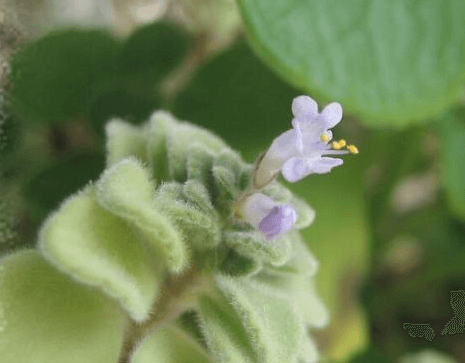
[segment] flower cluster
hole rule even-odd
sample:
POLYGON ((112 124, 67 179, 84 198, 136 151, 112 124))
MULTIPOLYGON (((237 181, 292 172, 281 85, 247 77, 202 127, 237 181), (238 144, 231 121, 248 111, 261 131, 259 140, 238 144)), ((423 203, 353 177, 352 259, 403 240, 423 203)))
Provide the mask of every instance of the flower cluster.
POLYGON ((254 191, 263 189, 276 179, 280 172, 287 181, 293 183, 301 180, 307 176, 314 173, 318 174, 327 173, 333 168, 342 164, 344 160, 325 156, 329 155, 358 154, 356 146, 347 144, 346 140, 331 141, 333 136, 330 129, 337 125, 342 119, 342 108, 339 103, 334 102, 326 106, 320 114, 318 110, 318 105, 312 98, 303 95, 295 98, 292 104, 292 112, 294 116, 291 129, 278 136, 267 151, 262 156, 255 165, 247 196, 240 199, 242 215, 249 223, 264 233, 267 239, 272 239, 286 232, 293 227, 296 219, 296 211, 292 206, 279 204, 262 194, 254 191))

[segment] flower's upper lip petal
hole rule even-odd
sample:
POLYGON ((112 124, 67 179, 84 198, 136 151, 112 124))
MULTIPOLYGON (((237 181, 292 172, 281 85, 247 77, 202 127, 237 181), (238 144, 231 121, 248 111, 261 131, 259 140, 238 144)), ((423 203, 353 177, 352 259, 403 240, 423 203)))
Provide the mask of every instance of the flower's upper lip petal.
POLYGON ((308 96, 302 95, 294 98, 292 105, 292 111, 293 115, 297 118, 315 118, 318 114, 318 107, 317 103, 313 99, 308 96))
POLYGON ((295 129, 290 129, 279 136, 274 140, 267 153, 271 157, 275 159, 286 160, 291 157, 299 153, 298 146, 298 141, 299 137, 301 137, 295 129))
POLYGON ((296 135, 296 145, 299 152, 300 153, 302 153, 303 149, 303 136, 301 128, 299 122, 293 122, 296 120, 294 119, 292 123, 293 124, 296 135))
POLYGON ((335 102, 333 102, 326 106, 323 110, 318 117, 325 126, 326 129, 332 128, 340 122, 342 118, 342 107, 339 103, 335 102))

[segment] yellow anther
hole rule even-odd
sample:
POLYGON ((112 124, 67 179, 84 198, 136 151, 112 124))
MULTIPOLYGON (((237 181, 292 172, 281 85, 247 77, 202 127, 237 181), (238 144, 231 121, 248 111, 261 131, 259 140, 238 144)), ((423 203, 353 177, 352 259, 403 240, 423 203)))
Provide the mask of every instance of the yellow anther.
POLYGON ((331 143, 333 149, 337 150, 341 149, 341 146, 338 142, 334 141, 333 140, 332 145, 331 143))
POLYGON ((347 147, 348 151, 352 154, 357 154, 359 153, 358 148, 354 145, 347 145, 347 147))
POLYGON ((326 142, 330 139, 328 135, 327 134, 323 134, 320 136, 320 140, 324 142, 326 142))
POLYGON ((341 148, 346 146, 347 142, 346 144, 346 140, 342 139, 338 141, 339 145, 341 148))

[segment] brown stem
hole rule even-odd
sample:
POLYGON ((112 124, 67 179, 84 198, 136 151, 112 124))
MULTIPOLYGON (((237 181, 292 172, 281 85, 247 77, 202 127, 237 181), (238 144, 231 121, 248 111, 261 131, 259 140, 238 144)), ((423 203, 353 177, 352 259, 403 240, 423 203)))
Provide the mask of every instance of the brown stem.
POLYGON ((182 305, 182 300, 190 297, 199 286, 204 280, 198 270, 194 268, 191 268, 184 273, 178 276, 168 275, 161 289, 160 297, 153 306, 153 312, 149 319, 141 323, 137 323, 131 320, 127 329, 125 338, 123 343, 118 363, 129 363, 134 351, 148 334, 155 328, 159 328, 168 322, 174 319, 187 308, 182 305))

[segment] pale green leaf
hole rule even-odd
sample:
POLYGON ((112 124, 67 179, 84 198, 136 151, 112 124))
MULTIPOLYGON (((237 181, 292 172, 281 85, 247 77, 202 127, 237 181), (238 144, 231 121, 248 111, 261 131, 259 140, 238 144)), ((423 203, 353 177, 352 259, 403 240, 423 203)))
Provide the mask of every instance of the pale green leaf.
POLYGON ((317 347, 315 343, 311 338, 310 336, 306 335, 304 339, 303 348, 300 356, 303 363, 314 363, 318 362, 318 352, 317 347))
POLYGON ((187 157, 187 173, 188 179, 194 179, 199 181, 207 187, 212 191, 214 183, 213 178, 212 170, 214 155, 210 150, 198 143, 194 143, 189 149, 187 157))
POLYGON ((164 257, 167 265, 170 269, 177 272, 186 266, 188 257, 186 248, 180 235, 169 220, 156 208, 156 204, 153 200, 154 196, 154 190, 149 171, 145 168, 134 158, 127 158, 105 171, 96 185, 98 203, 112 213, 128 221, 149 247, 154 249, 156 253, 164 257))
POLYGON ((296 275, 305 276, 313 276, 318 271, 319 263, 315 256, 310 252, 300 233, 296 231, 290 231, 288 233, 293 242, 294 253, 291 259, 290 259, 284 264, 280 266, 272 266, 268 265, 264 267, 265 271, 269 274, 276 275, 286 278, 291 278, 296 275))
POLYGON ((199 314, 201 330, 206 339, 208 348, 217 363, 256 363, 257 359, 248 337, 245 332, 238 316, 227 301, 223 296, 219 296, 214 299, 206 296, 201 296, 199 300, 199 314))
POLYGON ((283 274, 279 275, 267 271, 263 271, 252 277, 256 280, 277 291, 277 293, 283 294, 289 296, 298 307, 306 323, 312 327, 319 328, 326 326, 329 321, 329 313, 327 309, 324 305, 316 291, 315 284, 312 277, 299 275, 289 275, 287 276, 283 274))
POLYGON ((295 197, 293 197, 290 203, 295 209, 297 213, 297 219, 295 223, 294 228, 299 229, 304 229, 310 226, 315 220, 316 214, 315 210, 310 207, 307 202, 302 199, 295 197))
POLYGON ((196 249, 203 249, 215 247, 221 242, 221 232, 218 219, 204 213, 197 208, 191 203, 186 203, 179 201, 159 198, 155 202, 162 213, 176 225, 178 231, 183 235, 185 243, 189 244, 196 249))
POLYGON ((240 319, 243 328, 259 362, 269 363, 296 362, 303 348, 303 340, 305 331, 303 322, 294 307, 289 300, 276 294, 270 289, 247 278, 235 279, 224 276, 216 276, 215 280, 217 287, 221 290, 240 319))
POLYGON ((181 181, 187 179, 187 161, 189 148, 194 143, 200 143, 213 153, 217 153, 224 149, 230 148, 225 142, 213 133, 206 129, 187 122, 178 122, 176 125, 168 130, 167 141, 169 172, 169 178, 181 181))
POLYGON ((293 290, 296 302, 304 317, 306 323, 313 328, 321 328, 325 327, 329 324, 330 318, 329 311, 322 301, 316 288, 316 284, 314 280, 310 278, 302 278, 301 281, 295 281, 288 286, 293 290))
POLYGON ((314 96, 330 101, 339 101, 347 112, 361 115, 367 123, 400 125, 410 122, 429 119, 460 101, 463 95, 463 84, 465 80, 465 28, 462 23, 465 16, 465 2, 461 0, 422 0, 418 1, 386 0, 341 2, 336 0, 323 1, 311 0, 304 1, 240 0, 239 4, 249 38, 256 51, 285 79, 314 96))
POLYGON ((219 217, 207 199, 206 191, 199 183, 192 181, 188 181, 185 185, 175 182, 171 182, 162 184, 157 192, 157 196, 154 202, 159 210, 176 226, 178 231, 183 235, 185 243, 190 245, 196 249, 202 250, 217 246, 221 240, 221 234, 219 221, 219 217), (198 203, 192 201, 183 191, 188 190, 198 203))
POLYGON ((277 202, 284 203, 290 203, 293 197, 292 193, 289 189, 285 187, 280 183, 276 181, 275 181, 271 183, 263 190, 260 192, 268 196, 277 202))
POLYGON ((252 275, 258 272, 262 267, 262 263, 258 261, 252 259, 239 254, 235 249, 228 248, 225 254, 222 262, 219 267, 219 271, 223 274, 236 277, 243 276, 252 275))
POLYGON ((245 164, 242 160, 240 155, 236 152, 229 149, 226 149, 219 153, 216 157, 214 162, 214 166, 220 166, 225 168, 232 172, 235 177, 235 179, 239 179, 245 164))
POLYGON ((1 361, 7 363, 36 363, 40 362, 53 363, 113 363, 117 361, 123 338, 125 320, 123 312, 114 301, 97 291, 74 281, 66 275, 56 270, 44 260, 37 250, 27 250, 3 257, 0 261, 0 351, 1 361))
POLYGON ((104 209, 98 204, 95 198, 95 190, 93 186, 88 186, 82 191, 66 200, 59 209, 49 216, 40 230, 38 240, 39 246, 46 258, 61 270, 67 273, 77 280, 90 285, 99 287, 110 296, 115 297, 134 319, 140 321, 148 317, 152 305, 158 295, 162 276, 163 261, 150 253, 127 222, 104 209))
POLYGON ((168 177, 167 136, 167 135, 177 122, 171 114, 165 111, 156 111, 151 116, 149 122, 147 138, 147 157, 149 164, 153 170, 154 176, 157 180, 166 180, 168 177))
POLYGON ((169 200, 179 200, 184 201, 183 194, 183 186, 181 183, 177 182, 165 182, 160 185, 156 192, 156 198, 166 199, 169 200))
POLYGON ((225 200, 232 200, 237 195, 239 191, 236 185, 236 177, 232 171, 222 166, 216 165, 218 166, 213 166, 212 170, 218 194, 218 199, 225 200))
POLYGON ((240 254, 258 261, 260 261, 272 264, 276 266, 281 266, 292 257, 292 240, 285 235, 271 241, 267 241, 258 231, 225 231, 223 234, 223 240, 226 245, 234 249, 240 254))
POLYGON ((211 201, 209 193, 205 186, 199 182, 195 180, 187 180, 183 187, 184 194, 189 201, 193 202, 196 206, 204 212, 209 214, 213 216, 218 216, 211 201))
POLYGON ((212 359, 207 353, 204 348, 199 345, 194 339, 178 328, 174 327, 169 327, 161 330, 156 330, 146 338, 137 349, 131 360, 131 363, 194 363, 213 363, 212 359))
POLYGON ((250 180, 253 168, 253 165, 247 164, 246 164, 243 169, 241 175, 239 179, 239 189, 242 190, 246 190, 248 189, 250 184, 250 180))
POLYGON ((112 165, 124 158, 131 156, 137 157, 140 161, 145 162, 147 161, 147 142, 146 138, 147 128, 146 126, 135 126, 118 119, 113 119, 105 126, 106 134, 107 167, 112 165))

